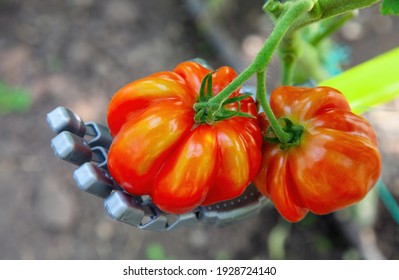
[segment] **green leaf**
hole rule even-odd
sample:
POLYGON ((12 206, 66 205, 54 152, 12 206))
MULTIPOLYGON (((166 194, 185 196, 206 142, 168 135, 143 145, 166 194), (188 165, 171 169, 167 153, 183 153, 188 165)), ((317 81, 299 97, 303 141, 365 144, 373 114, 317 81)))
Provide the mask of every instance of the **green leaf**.
POLYGON ((236 110, 230 110, 223 108, 221 108, 221 109, 217 111, 213 117, 213 119, 218 120, 222 120, 234 117, 238 115, 239 114, 239 110, 235 111, 236 110))
POLYGON ((238 103, 243 100, 247 98, 247 97, 251 97, 252 95, 249 93, 244 93, 244 94, 234 97, 229 98, 222 103, 224 105, 234 103, 238 102, 236 103, 238 103))
POLYGON ((198 102, 204 102, 208 100, 213 97, 213 94, 212 89, 213 91, 212 84, 212 76, 214 72, 210 72, 202 79, 199 95, 198 102))
POLYGON ((381 7, 381 14, 386 15, 399 15, 399 1, 397 0, 383 0, 381 7))

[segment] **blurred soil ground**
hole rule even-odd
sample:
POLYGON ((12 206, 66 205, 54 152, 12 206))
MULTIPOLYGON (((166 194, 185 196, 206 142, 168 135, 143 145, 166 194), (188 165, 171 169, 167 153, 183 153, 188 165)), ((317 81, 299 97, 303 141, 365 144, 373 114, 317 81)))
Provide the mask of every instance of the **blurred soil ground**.
MULTIPOLYGON (((333 215, 318 217, 310 215, 304 221, 292 225, 283 221, 272 207, 266 207, 258 216, 228 227, 214 228, 202 225, 167 233, 143 231, 112 220, 105 213, 100 199, 79 191, 75 186, 71 175, 75 167, 56 158, 50 147, 50 139, 55 135, 48 129, 45 119, 47 113, 58 106, 64 106, 79 114, 86 121, 96 121, 105 124, 105 114, 108 102, 115 91, 130 81, 160 70, 171 69, 183 60, 199 57, 209 60, 216 68, 232 58, 218 51, 205 32, 198 28, 184 1, 170 0, 161 1, 49 0, 0 0, 0 81, 11 87, 25 89, 31 101, 25 110, 16 107, 14 112, 0 114, 0 259, 154 259, 159 258, 182 259, 342 259, 375 258, 399 259, 399 228, 373 190, 368 200, 359 207, 333 215)), ((241 68, 248 64, 262 41, 272 28, 261 9, 262 1, 230 1, 228 6, 216 0, 213 9, 219 9, 221 34, 230 40, 228 47, 237 57, 237 67, 241 68)), ((399 18, 378 16, 378 8, 366 10, 337 35, 337 40, 351 47, 352 58, 347 67, 354 65, 399 45, 399 18)), ((378 130, 384 161, 383 178, 398 201, 399 195, 399 145, 399 101, 376 108, 366 115, 378 130)))

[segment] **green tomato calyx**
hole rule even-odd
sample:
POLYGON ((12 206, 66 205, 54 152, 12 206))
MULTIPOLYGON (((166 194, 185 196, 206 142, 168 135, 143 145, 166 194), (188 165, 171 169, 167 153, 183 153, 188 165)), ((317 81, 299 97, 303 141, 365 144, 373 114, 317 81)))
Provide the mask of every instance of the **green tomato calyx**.
POLYGON ((204 123, 211 125, 218 121, 224 120, 230 118, 237 116, 241 117, 245 117, 256 118, 249 114, 240 111, 241 107, 240 101, 251 95, 249 94, 244 94, 237 96, 227 98, 221 102, 215 102, 212 87, 212 76, 213 72, 209 72, 204 78, 201 84, 199 95, 197 101, 194 105, 193 108, 195 112, 194 120, 197 125, 204 123), (231 108, 234 103, 238 104, 233 110, 227 108, 229 107, 231 108))
POLYGON ((282 117, 278 120, 282 127, 282 130, 290 136, 287 142, 282 143, 276 135, 272 127, 273 126, 269 126, 266 131, 266 135, 264 135, 264 139, 266 142, 280 144, 280 149, 282 150, 286 150, 290 148, 291 147, 299 146, 302 134, 303 134, 304 128, 303 126, 298 124, 294 124, 288 117, 282 117))

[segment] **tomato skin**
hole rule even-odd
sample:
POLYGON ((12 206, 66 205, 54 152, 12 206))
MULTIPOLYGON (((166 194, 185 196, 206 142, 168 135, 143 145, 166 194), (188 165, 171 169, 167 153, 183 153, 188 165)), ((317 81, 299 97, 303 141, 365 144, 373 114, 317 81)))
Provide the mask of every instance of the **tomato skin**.
POLYGON ((154 203, 159 207, 166 212, 173 213, 176 208, 183 213, 192 210, 193 205, 198 205, 204 201, 215 178, 218 164, 220 159, 218 152, 218 143, 215 131, 210 127, 206 125, 201 125, 191 133, 181 142, 176 150, 170 155, 157 175, 156 180, 151 195, 154 203))
MULTIPOLYGON (((349 105, 342 93, 329 87, 306 88, 282 86, 272 92, 270 99, 270 105, 277 118, 284 116, 289 118, 295 124, 304 126, 304 131, 300 138, 300 145, 281 150, 279 144, 265 143, 262 149, 262 161, 259 173, 254 180, 255 184, 262 193, 273 201, 275 207, 284 218, 291 222, 296 222, 304 218, 309 211, 321 215, 330 213, 341 209, 360 201, 374 185, 380 176, 381 168, 381 157, 377 147, 377 136, 370 124, 362 117, 351 113, 349 105)), ((263 113, 259 115, 261 128, 265 131, 270 124, 263 113)))
MULTIPOLYGON (((109 105, 107 115, 109 128, 114 138, 108 156, 108 168, 112 177, 125 191, 134 195, 150 195, 155 205, 165 212, 177 214, 188 212, 200 206, 234 198, 242 193, 255 176, 260 166, 262 139, 262 134, 258 125, 256 105, 251 97, 241 100, 240 112, 251 114, 254 118, 236 116, 225 120, 217 121, 213 124, 196 124, 194 120, 195 111, 193 107, 197 100, 202 80, 211 71, 194 62, 182 62, 173 71, 156 73, 130 83, 119 90, 113 97, 109 105)), ((212 84, 213 94, 217 94, 238 75, 234 70, 225 66, 212 73, 212 84)), ((230 110, 239 108, 236 103, 227 105, 230 110)), ((230 95, 239 96, 239 88, 230 95)))

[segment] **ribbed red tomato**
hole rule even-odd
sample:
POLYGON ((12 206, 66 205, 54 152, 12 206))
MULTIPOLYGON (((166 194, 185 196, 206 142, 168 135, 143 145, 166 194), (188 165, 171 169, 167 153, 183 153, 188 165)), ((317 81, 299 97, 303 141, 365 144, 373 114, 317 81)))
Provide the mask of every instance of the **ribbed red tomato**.
MULTIPOLYGON (((286 86, 281 86, 272 92, 270 99, 270 105, 277 118, 284 117, 289 119, 293 126, 304 128, 296 145, 282 149, 280 144, 265 143, 262 153, 263 157, 260 171, 254 181, 259 190, 273 201, 275 207, 286 220, 293 222, 299 221, 310 211, 317 214, 326 214, 356 203, 363 198, 378 180, 381 170, 381 157, 377 147, 377 139, 375 131, 366 119, 352 113, 344 95, 337 90, 327 87, 306 88, 286 86)), ((263 113, 261 119, 261 126, 265 132, 270 124, 263 113)))
MULTIPOLYGON (((195 111, 192 106, 197 102, 203 78, 212 71, 194 62, 183 62, 172 71, 156 73, 133 82, 123 87, 113 96, 108 109, 108 123, 111 133, 114 137, 108 156, 108 168, 113 178, 128 192, 135 195, 150 195, 154 203, 162 210, 169 213, 183 213, 192 210, 200 205, 207 205, 239 196, 253 179, 259 169, 261 156, 262 135, 257 123, 257 113, 256 106, 252 98, 248 97, 235 103, 226 105, 231 110, 239 110, 256 118, 236 116, 223 120, 216 121, 212 124, 194 122, 195 111)), ((236 77, 236 72, 229 67, 222 67, 212 74, 212 91, 215 96, 236 77)), ((236 97, 241 95, 237 90, 229 97, 236 97)))

